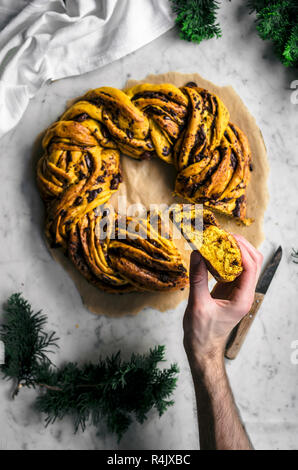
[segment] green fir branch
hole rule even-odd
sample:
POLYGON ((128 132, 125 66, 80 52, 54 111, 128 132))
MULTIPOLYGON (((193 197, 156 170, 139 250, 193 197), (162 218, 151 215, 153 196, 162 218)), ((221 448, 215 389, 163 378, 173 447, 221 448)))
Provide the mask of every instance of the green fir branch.
POLYGON ((159 346, 145 355, 133 355, 129 362, 121 361, 120 353, 104 360, 100 360, 98 364, 88 364, 80 367, 76 364, 70 363, 57 370, 53 369, 49 370, 52 379, 46 381, 52 385, 45 387, 45 393, 39 395, 36 404, 37 409, 47 415, 46 420, 47 425, 68 416, 72 417, 76 433, 79 428, 85 430, 88 422, 99 428, 105 422, 109 432, 116 433, 119 440, 128 429, 134 417, 139 423, 143 423, 147 418, 149 411, 155 408, 161 416, 174 402, 168 399, 172 394, 176 386, 178 369, 176 365, 162 371, 157 369, 157 364, 164 359, 164 346, 159 346))
MULTIPOLYGON (((246 2, 251 13, 256 12, 256 25, 259 36, 264 40, 271 41, 277 55, 284 65, 298 67, 298 0, 251 0, 246 2)), ((217 14, 219 7, 219 2, 215 0, 169 0, 176 15, 176 23, 180 29, 180 36, 182 39, 199 43, 203 40, 215 37, 219 38, 222 34, 220 26, 217 21, 217 14)))
POLYGON ((221 35, 221 29, 218 23, 216 22, 218 6, 219 2, 212 0, 171 0, 173 12, 177 14, 176 23, 180 29, 180 37, 185 40, 199 43, 203 40, 215 37, 219 38, 221 35))
POLYGON ((293 28, 290 36, 286 44, 285 48, 283 52, 283 61, 286 66, 298 66, 298 24, 296 24, 293 28))
POLYGON ((120 352, 95 363, 88 363, 81 366, 75 363, 70 362, 59 368, 53 366, 47 355, 51 347, 56 346, 56 333, 48 334, 43 330, 47 319, 41 312, 33 313, 29 303, 18 294, 13 294, 5 305, 4 323, 1 327, 0 338, 5 344, 6 362, 1 367, 4 377, 16 381, 17 385, 14 395, 23 387, 41 387, 36 402, 36 409, 46 414, 45 423, 47 425, 68 416, 72 417, 76 433, 80 429, 84 431, 89 423, 99 428, 104 422, 109 431, 116 434, 119 441, 135 418, 140 424, 145 421, 149 412, 154 408, 161 415, 174 403, 171 397, 176 387, 178 368, 175 363, 167 369, 159 369, 158 364, 164 361, 165 346, 157 346, 146 355, 132 354, 130 361, 122 361, 120 352))
POLYGON ((264 40, 271 40, 277 55, 283 63, 284 65, 298 67, 298 0, 276 0, 270 1, 266 0, 256 1, 247 2, 251 12, 256 11, 256 18, 257 30, 260 36, 264 40))
POLYGON ((30 387, 34 387, 36 383, 36 374, 41 364, 52 364, 47 354, 52 352, 52 348, 57 347, 57 338, 54 333, 48 334, 43 329, 46 323, 46 317, 41 311, 34 313, 26 300, 22 298, 21 293, 16 293, 11 296, 4 306, 4 322, 0 329, 0 340, 4 342, 6 363, 0 367, 5 379, 14 379, 16 383, 16 387, 13 393, 13 398, 22 386, 30 387))

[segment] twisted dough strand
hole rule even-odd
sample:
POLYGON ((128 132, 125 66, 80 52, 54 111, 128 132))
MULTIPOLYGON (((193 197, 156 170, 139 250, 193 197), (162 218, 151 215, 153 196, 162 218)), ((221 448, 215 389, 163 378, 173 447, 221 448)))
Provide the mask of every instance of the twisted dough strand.
POLYGON ((148 219, 134 219, 128 216, 122 224, 121 217, 116 213, 110 214, 109 224, 105 238, 101 235, 105 225, 102 220, 107 217, 104 209, 97 211, 90 211, 77 225, 73 226, 70 236, 69 255, 74 264, 88 281, 92 283, 97 287, 111 293, 116 292, 120 293, 136 291, 152 291, 175 290, 185 287, 188 283, 187 270, 176 247, 172 241, 163 237, 151 225, 148 219), (115 238, 110 238, 110 228, 116 226, 115 238), (136 233, 130 229, 130 224, 137 228, 136 233))

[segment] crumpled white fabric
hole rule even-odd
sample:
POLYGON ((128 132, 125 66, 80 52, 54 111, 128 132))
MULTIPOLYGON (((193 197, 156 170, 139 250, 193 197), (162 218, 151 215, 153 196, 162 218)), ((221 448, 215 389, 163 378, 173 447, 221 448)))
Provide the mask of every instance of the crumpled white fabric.
POLYGON ((118 59, 148 43, 174 26, 174 19, 169 0, 4 0, 0 1, 0 138, 20 121, 29 101, 40 87, 48 81, 87 72, 118 59))

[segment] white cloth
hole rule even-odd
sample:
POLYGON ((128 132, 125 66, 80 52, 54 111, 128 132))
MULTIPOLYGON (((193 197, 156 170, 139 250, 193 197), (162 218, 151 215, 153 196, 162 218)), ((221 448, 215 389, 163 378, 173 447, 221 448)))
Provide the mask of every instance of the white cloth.
POLYGON ((174 26, 174 19, 169 0, 4 0, 0 1, 0 137, 15 126, 21 118, 29 102, 40 87, 48 81, 87 72, 118 59, 148 43, 174 26))

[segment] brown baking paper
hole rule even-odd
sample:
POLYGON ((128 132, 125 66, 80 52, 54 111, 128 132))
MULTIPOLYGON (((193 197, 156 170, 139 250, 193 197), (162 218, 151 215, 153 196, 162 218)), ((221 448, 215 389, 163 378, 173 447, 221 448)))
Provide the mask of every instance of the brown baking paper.
MULTIPOLYGON (((227 107, 230 113, 230 120, 242 129, 248 137, 252 152, 253 170, 250 183, 247 192, 247 215, 254 218, 254 223, 249 226, 239 225, 233 220, 223 216, 217 215, 217 219, 224 228, 231 232, 243 235, 257 248, 263 240, 263 222, 264 214, 268 200, 267 179, 269 169, 265 145, 260 131, 253 117, 231 86, 219 87, 204 79, 199 74, 182 74, 174 72, 170 72, 166 74, 146 76, 142 83, 172 83, 179 87, 191 81, 219 96, 227 107)), ((104 293, 87 282, 60 251, 51 249, 52 255, 65 269, 74 281, 85 305, 91 312, 114 317, 119 317, 136 314, 146 307, 155 308, 162 312, 174 308, 184 299, 188 297, 188 289, 176 292, 150 293, 133 293, 120 295, 104 293)), ((180 202, 172 194, 174 187, 176 172, 175 168, 158 159, 147 161, 138 161, 123 155, 121 162, 123 174, 123 182, 118 192, 112 197, 110 202, 117 208, 117 199, 118 195, 126 197, 128 204, 140 203, 149 208, 150 204, 170 204, 180 202)), ((188 266, 191 251, 184 240, 174 241, 188 266)), ((127 83, 126 88, 141 82, 131 80, 127 83)))

